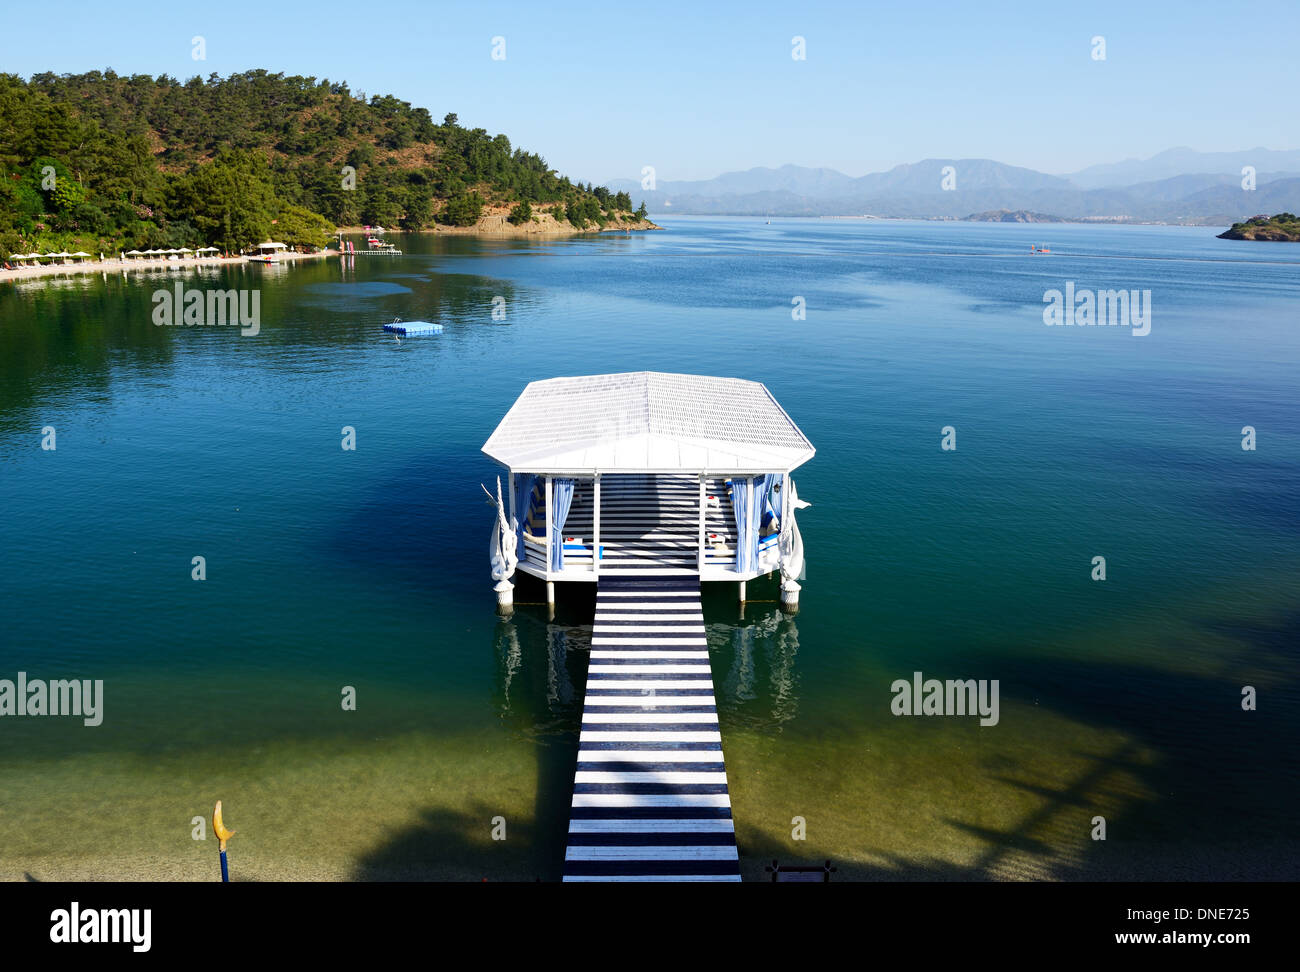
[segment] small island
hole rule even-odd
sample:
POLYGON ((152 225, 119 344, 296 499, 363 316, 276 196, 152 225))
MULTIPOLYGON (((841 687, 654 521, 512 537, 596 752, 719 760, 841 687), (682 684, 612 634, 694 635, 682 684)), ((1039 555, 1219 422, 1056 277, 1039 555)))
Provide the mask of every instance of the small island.
POLYGON ((1300 221, 1295 214, 1281 213, 1273 216, 1257 215, 1244 222, 1236 223, 1228 230, 1217 236, 1222 239, 1268 241, 1300 242, 1300 221))
POLYGON ((971 214, 965 217, 963 221, 1002 222, 1027 223, 1056 223, 1067 222, 1062 217, 1025 210, 1010 210, 1002 209, 971 214))

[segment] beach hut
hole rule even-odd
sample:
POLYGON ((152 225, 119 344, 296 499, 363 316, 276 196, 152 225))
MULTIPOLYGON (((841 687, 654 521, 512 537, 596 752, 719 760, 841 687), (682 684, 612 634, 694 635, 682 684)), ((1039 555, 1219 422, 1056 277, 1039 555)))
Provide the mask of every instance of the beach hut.
POLYGON ((491 559, 499 607, 509 609, 513 600, 510 577, 516 569, 546 581, 548 603, 555 604, 555 581, 598 582, 603 578, 671 578, 738 582, 742 602, 747 581, 780 571, 782 605, 796 610, 804 557, 794 510, 809 505, 800 501, 790 473, 814 456, 813 446, 762 383, 742 379, 653 372, 544 379, 529 383, 482 448, 504 469, 508 489, 499 502, 491 559))

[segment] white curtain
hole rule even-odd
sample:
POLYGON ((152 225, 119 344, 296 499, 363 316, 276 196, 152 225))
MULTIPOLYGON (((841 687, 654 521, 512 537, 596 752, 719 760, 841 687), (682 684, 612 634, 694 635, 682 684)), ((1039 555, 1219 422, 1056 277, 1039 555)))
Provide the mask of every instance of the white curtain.
POLYGON ((517 548, 517 540, 519 525, 517 520, 508 520, 502 496, 500 476, 498 477, 495 501, 497 506, 497 522, 494 524, 490 543, 491 575, 493 580, 497 582, 508 580, 513 575, 518 561, 517 548))
POLYGON ((797 579, 804 573, 804 557, 802 539, 796 522, 795 511, 811 506, 808 502, 799 499, 793 479, 787 475, 785 488, 789 490, 788 500, 789 508, 788 514, 781 523, 780 545, 781 553, 781 568, 783 585, 794 583, 797 590, 797 579))

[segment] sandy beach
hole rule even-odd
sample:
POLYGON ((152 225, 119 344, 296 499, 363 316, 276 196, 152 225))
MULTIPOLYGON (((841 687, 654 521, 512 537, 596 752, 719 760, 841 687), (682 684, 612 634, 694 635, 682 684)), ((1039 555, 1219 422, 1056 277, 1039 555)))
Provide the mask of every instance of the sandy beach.
MULTIPOLYGON (((243 256, 225 258, 147 259, 123 259, 87 260, 72 264, 49 264, 18 266, 11 270, 0 269, 0 282, 25 280, 43 277, 82 274, 99 272, 114 273, 143 269, 203 269, 250 262, 250 258, 243 256)), ((289 262, 324 258, 338 255, 337 251, 326 250, 316 253, 301 253, 291 252, 279 254, 275 262, 289 262)))

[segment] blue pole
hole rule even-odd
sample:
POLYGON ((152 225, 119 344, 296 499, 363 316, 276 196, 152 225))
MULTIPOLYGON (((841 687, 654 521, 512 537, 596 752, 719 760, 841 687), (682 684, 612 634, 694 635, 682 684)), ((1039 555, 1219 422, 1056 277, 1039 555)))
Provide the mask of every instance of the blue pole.
POLYGON ((227 854, 224 848, 220 852, 221 879, 224 884, 229 882, 227 862, 227 854))

